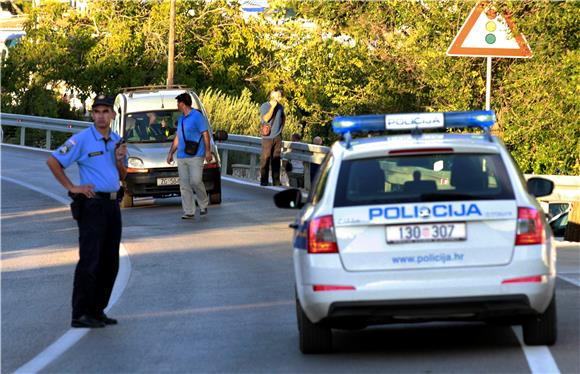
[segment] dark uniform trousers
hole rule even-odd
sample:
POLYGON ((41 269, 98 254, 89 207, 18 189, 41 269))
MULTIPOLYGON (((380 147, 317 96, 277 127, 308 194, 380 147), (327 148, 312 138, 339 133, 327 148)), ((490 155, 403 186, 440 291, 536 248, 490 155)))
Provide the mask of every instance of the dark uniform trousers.
POLYGON ((262 138, 262 151, 260 161, 260 181, 262 185, 267 185, 269 176, 270 164, 271 162, 273 185, 280 185, 280 161, 281 156, 282 140, 280 136, 271 139, 267 139, 262 138))
POLYGON ((72 318, 76 319, 84 315, 99 316, 108 304, 119 268, 119 250, 122 228, 121 216, 119 204, 116 200, 96 199, 84 199, 80 217, 78 221, 79 233, 79 261, 76 267, 72 300, 73 308, 72 318))

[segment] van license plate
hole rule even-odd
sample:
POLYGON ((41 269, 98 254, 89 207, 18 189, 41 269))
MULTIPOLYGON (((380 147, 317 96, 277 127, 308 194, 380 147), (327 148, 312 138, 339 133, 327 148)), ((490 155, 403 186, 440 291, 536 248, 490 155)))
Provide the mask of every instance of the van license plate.
POLYGON ((157 178, 157 185, 159 186, 174 185, 178 185, 179 183, 179 177, 171 177, 167 178, 157 178))
POLYGON ((466 240, 466 223, 434 223, 432 224, 400 225, 391 225, 386 227, 386 236, 387 242, 392 244, 413 242, 432 241, 453 241, 466 240))

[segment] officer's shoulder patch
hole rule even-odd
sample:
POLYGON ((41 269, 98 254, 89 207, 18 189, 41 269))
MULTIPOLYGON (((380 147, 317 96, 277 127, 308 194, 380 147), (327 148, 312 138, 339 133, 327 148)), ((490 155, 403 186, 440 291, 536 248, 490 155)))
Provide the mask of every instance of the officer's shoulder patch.
POLYGON ((69 152, 70 151, 70 147, 66 144, 62 145, 59 149, 59 153, 63 155, 69 152))
POLYGON ((63 155, 66 154, 77 144, 75 140, 71 138, 72 139, 67 140, 59 149, 59 153, 63 155))

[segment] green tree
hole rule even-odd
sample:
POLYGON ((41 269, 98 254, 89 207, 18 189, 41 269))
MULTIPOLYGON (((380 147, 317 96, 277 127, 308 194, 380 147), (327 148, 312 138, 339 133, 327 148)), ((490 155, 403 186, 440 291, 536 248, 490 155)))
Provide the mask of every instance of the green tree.
MULTIPOLYGON (((252 133, 257 123, 257 105, 267 99, 268 92, 276 86, 283 86, 287 98, 286 107, 292 124, 287 131, 300 132, 306 140, 321 134, 329 144, 334 138, 329 125, 335 115, 420 111, 442 111, 482 109, 485 101, 485 59, 479 58, 447 57, 444 53, 475 3, 458 0, 426 1, 327 1, 271 0, 268 14, 244 20, 238 2, 225 0, 205 1, 177 0, 175 82, 188 85, 216 102, 215 121, 241 133, 252 133), (223 104, 246 109, 237 112, 225 110, 223 104), (220 111, 229 113, 227 119, 220 111)), ((13 50, 2 66, 2 110, 31 110, 29 97, 46 94, 41 90, 64 84, 85 96, 93 92, 116 93, 121 87, 164 83, 166 74, 169 1, 141 1, 97 0, 90 3, 90 13, 80 14, 60 2, 33 9, 26 27, 27 34, 13 50)), ((580 60, 578 49, 580 2, 520 1, 494 1, 501 14, 509 14, 530 42, 534 55, 531 59, 493 59, 492 106, 498 116, 497 131, 525 172, 580 174, 579 134, 580 60)))
MULTIPOLYGON (((289 33, 298 36, 283 44, 292 46, 290 56, 281 51, 290 61, 305 55, 307 59, 297 63, 300 71, 290 69, 287 80, 299 79, 296 89, 289 84, 297 106, 304 111, 312 126, 324 126, 333 115, 341 114, 381 112, 470 110, 483 108, 485 100, 485 60, 481 58, 446 57, 444 53, 475 3, 454 0, 410 2, 392 0, 379 2, 278 1, 275 5, 281 15, 293 8, 295 21, 312 20, 318 26, 308 31, 289 33), (316 46, 320 46, 325 58, 317 59, 316 46), (304 34, 316 42, 308 44, 304 34), (339 62, 330 58, 339 54, 339 62), (305 94, 306 90, 314 92, 312 96, 305 94)), ((579 124, 579 84, 578 25, 580 21, 580 2, 508 1, 494 3, 502 14, 509 13, 529 41, 535 54, 531 60, 494 59, 492 107, 498 114, 498 132, 525 172, 554 173, 557 169, 566 174, 580 174, 579 124)))

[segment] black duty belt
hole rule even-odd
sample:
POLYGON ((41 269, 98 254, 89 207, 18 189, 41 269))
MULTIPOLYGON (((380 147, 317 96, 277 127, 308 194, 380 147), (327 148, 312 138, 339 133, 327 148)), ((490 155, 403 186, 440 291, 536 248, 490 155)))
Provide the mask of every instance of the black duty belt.
POLYGON ((95 192, 95 196, 94 197, 95 199, 110 200, 117 200, 118 194, 118 192, 95 192))

